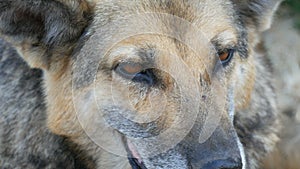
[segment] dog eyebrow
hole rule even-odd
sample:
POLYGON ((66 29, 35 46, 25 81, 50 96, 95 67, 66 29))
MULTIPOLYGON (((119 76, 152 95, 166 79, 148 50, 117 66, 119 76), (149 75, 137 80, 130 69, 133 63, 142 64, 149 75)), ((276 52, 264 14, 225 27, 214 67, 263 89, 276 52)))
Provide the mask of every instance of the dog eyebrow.
POLYGON ((147 62, 151 62, 150 63, 154 61, 156 54, 157 56, 157 50, 152 46, 148 45, 145 47, 138 48, 137 53, 137 55, 143 59, 143 61, 147 62))
POLYGON ((110 53, 110 55, 118 60, 130 60, 134 62, 139 62, 148 65, 153 65, 155 61, 155 58, 157 54, 157 51, 155 47, 151 45, 147 44, 146 44, 142 46, 129 45, 127 46, 122 46, 115 49, 110 53))
POLYGON ((217 50, 229 48, 235 48, 237 45, 237 37, 232 31, 226 30, 218 34, 211 39, 211 43, 214 45, 217 50))

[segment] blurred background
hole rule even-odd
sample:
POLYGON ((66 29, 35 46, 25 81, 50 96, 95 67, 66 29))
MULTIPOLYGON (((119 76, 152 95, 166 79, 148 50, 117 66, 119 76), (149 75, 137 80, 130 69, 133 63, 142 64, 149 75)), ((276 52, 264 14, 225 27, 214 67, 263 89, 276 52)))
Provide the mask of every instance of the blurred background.
POLYGON ((263 37, 265 42, 265 46, 268 52, 268 56, 273 64, 275 77, 274 82, 278 95, 278 108, 282 115, 283 121, 283 129, 281 133, 281 137, 282 141, 278 144, 277 148, 271 156, 265 161, 265 169, 300 169, 300 0, 286 0, 280 7, 275 17, 272 28, 266 32, 263 37))
POLYGON ((290 9, 290 14, 292 17, 293 15, 295 19, 295 23, 294 23, 296 28, 299 29, 300 29, 300 0, 287 0, 283 3, 282 7, 286 7, 286 8, 290 9))

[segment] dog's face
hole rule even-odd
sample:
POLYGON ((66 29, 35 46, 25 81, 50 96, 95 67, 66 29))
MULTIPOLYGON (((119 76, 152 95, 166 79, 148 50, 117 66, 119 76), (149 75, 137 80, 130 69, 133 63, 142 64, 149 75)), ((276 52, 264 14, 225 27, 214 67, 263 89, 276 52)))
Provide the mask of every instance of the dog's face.
MULTIPOLYGON (((9 9, 1 13, 1 32, 14 42, 22 55, 31 65, 44 68, 49 120, 49 126, 54 132, 74 139, 80 137, 76 142, 86 146, 86 140, 91 140, 105 151, 118 156, 128 157, 127 163, 136 168, 246 168, 246 159, 244 150, 234 125, 235 112, 247 108, 250 103, 255 80, 255 72, 253 52, 257 39, 256 35, 268 26, 267 21, 262 21, 271 15, 276 2, 244 1, 240 2, 220 0, 216 1, 203 0, 177 1, 101 1, 97 2, 73 1, 64 1, 46 4, 30 4, 38 6, 56 6, 53 11, 35 14, 28 7, 30 3, 18 2, 4 2, 0 7, 5 6, 9 9), (15 6, 21 8, 19 12, 22 17, 29 16, 39 18, 28 21, 32 24, 45 24, 46 26, 39 26, 26 29, 26 24, 12 33, 3 25, 4 21, 12 25, 9 7, 13 11, 15 6), (247 9, 252 15, 243 14, 247 9), (69 12, 62 12, 68 8, 69 12)), ((103 155, 97 167, 112 167, 117 165, 109 162, 103 155)))
POLYGON ((76 110, 79 115, 79 119, 90 135, 103 148, 113 153, 130 156, 136 159, 133 165, 149 168, 180 168, 213 168, 217 167, 242 168, 242 152, 239 148, 239 142, 233 126, 233 112, 237 104, 243 104, 242 100, 246 103, 248 98, 239 98, 239 103, 235 103, 235 90, 240 86, 245 86, 246 82, 250 89, 253 84, 252 79, 253 74, 249 72, 241 72, 244 66, 252 69, 251 56, 247 58, 244 52, 247 48, 243 35, 243 31, 236 23, 236 19, 233 14, 233 7, 220 2, 203 2, 196 4, 204 8, 200 11, 194 2, 181 3, 170 2, 166 5, 149 2, 144 2, 145 9, 136 9, 142 6, 142 2, 129 6, 121 2, 116 6, 122 6, 126 9, 118 9, 118 13, 106 13, 100 2, 96 11, 95 21, 91 26, 93 30, 91 37, 86 41, 74 63, 74 86, 78 89, 74 89, 76 110), (117 135, 123 140, 122 145, 112 144, 110 140, 116 140, 116 136, 108 135, 114 131, 118 131, 117 135), (216 17, 212 20, 204 14, 214 10, 216 17), (103 25, 103 21, 108 14, 112 19, 103 25), (111 130, 108 134, 100 132, 103 127, 111 130), (77 95, 79 89, 86 86, 86 90, 77 95), (238 73, 244 81, 236 81, 238 73), (88 78, 92 76, 90 84, 86 85, 88 78), (122 146, 126 149, 123 153, 116 150, 122 150, 122 146), (89 63, 97 63, 94 68, 89 63), (172 9, 175 15, 169 14, 172 9), (182 10, 187 12, 181 14, 182 10), (102 37, 101 42, 98 37, 102 37), (100 138, 105 136, 105 140, 100 138))

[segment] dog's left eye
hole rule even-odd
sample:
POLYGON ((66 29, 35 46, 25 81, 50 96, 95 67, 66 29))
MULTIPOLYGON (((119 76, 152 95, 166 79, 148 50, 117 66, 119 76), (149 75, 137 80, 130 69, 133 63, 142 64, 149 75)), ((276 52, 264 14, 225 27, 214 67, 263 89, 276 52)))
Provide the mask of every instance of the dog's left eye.
POLYGON ((149 85, 153 85, 154 81, 154 77, 155 77, 153 72, 152 69, 145 69, 142 65, 137 63, 123 62, 124 63, 120 63, 116 66, 115 70, 118 74, 127 79, 131 80, 135 82, 144 83, 149 85))
POLYGON ((226 50, 218 53, 218 55, 220 60, 224 66, 228 64, 232 58, 234 54, 234 50, 232 49, 228 49, 226 50))

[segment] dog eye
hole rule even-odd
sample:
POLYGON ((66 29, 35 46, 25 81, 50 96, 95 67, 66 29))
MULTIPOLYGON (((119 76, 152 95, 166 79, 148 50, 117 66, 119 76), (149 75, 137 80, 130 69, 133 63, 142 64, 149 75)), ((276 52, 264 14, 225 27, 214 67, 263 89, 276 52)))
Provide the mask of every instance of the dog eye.
POLYGON ((117 65, 115 69, 116 72, 123 77, 134 82, 142 83, 150 85, 153 85, 155 77, 153 72, 152 69, 144 69, 142 65, 137 63, 133 63, 125 62, 117 65))
POLYGON ((234 50, 232 49, 228 49, 224 51, 218 53, 219 58, 223 65, 224 65, 228 64, 231 59, 232 59, 234 52, 234 50))

